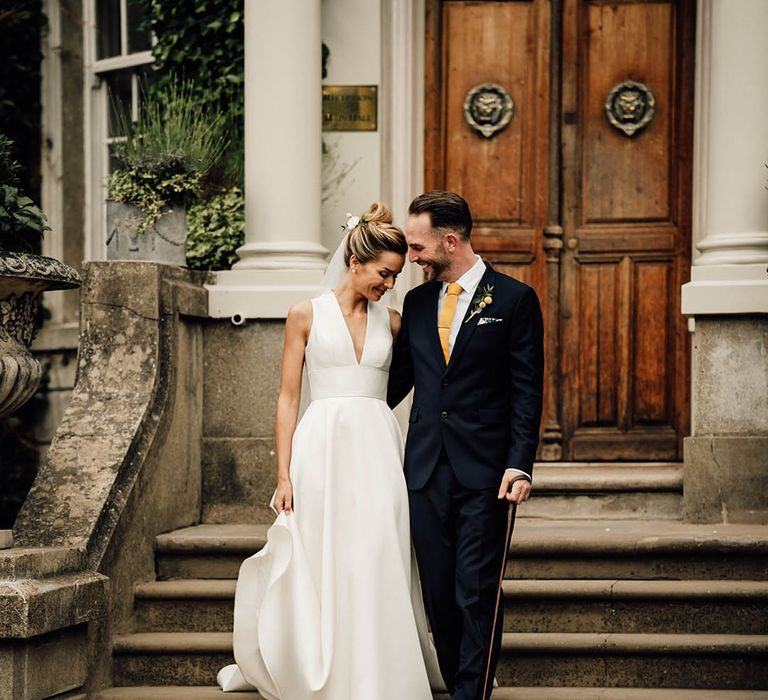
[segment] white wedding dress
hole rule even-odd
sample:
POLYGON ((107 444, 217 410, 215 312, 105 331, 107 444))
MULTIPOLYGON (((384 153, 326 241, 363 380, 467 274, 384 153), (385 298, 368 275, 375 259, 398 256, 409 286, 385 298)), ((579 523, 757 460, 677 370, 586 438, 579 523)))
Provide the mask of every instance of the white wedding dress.
POLYGON ((335 295, 331 292, 312 299, 313 320, 305 355, 311 401, 294 434, 290 470, 294 496, 294 513, 278 515, 268 534, 267 546, 242 564, 236 588, 233 643, 236 663, 219 671, 218 684, 225 690, 257 689, 264 698, 275 700, 432 700, 431 687, 444 688, 427 628, 415 561, 411 547, 407 491, 402 468, 403 442, 399 427, 385 400, 392 347, 389 314, 384 304, 370 303, 362 357, 358 363, 349 331, 335 295))

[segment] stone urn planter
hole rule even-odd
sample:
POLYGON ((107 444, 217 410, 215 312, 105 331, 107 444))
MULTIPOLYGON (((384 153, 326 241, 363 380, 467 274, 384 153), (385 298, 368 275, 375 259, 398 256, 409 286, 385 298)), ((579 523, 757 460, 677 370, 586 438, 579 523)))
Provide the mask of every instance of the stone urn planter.
POLYGON ((36 334, 36 320, 42 292, 49 290, 78 288, 82 281, 77 271, 53 258, 22 253, 0 251, 0 417, 5 417, 16 410, 32 397, 39 385, 42 373, 41 365, 32 355, 29 348, 36 334))
MULTIPOLYGON (((36 323, 42 292, 49 290, 77 288, 82 284, 77 271, 55 259, 48 257, 0 250, 0 419, 14 412, 33 396, 39 385, 42 375, 42 366, 29 350, 36 333, 36 323)), ((0 549, 11 547, 13 543, 11 530, 0 530, 0 549)))
POLYGON ((107 200, 107 244, 108 260, 152 261, 182 266, 186 266, 186 208, 182 205, 174 205, 165 210, 156 223, 143 233, 138 233, 137 226, 143 217, 141 210, 133 204, 107 200))

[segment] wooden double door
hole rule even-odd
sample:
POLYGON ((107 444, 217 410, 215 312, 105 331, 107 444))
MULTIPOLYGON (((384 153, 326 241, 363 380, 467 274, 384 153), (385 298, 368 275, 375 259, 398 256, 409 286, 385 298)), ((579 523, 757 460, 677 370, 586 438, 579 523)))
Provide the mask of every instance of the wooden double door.
POLYGON ((693 0, 527 0, 492 1, 427 0, 425 135, 425 187, 459 191, 469 202, 476 222, 472 237, 474 248, 497 268, 537 288, 546 322, 545 406, 540 457, 543 461, 682 460, 682 439, 689 431, 689 340, 685 321, 680 312, 680 288, 690 273, 691 170, 695 7, 693 0))

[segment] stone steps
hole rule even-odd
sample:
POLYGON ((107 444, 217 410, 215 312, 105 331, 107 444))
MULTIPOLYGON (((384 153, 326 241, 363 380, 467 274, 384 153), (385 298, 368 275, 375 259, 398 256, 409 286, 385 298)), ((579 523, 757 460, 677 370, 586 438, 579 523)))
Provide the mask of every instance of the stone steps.
MULTIPOLYGON (((768 540, 763 526, 747 525, 696 525, 673 520, 548 520, 537 518, 519 517, 506 573, 507 578, 530 579, 735 579, 768 580, 768 540)), ((205 524, 179 530, 158 537, 156 545, 158 578, 236 579, 241 561, 264 545, 268 525, 205 524)))
MULTIPOLYGON (((503 589, 507 603, 502 651, 497 677, 502 687, 493 696, 500 699, 660 698, 761 698, 758 688, 768 688, 768 564, 768 540, 765 526, 694 525, 670 518, 647 519, 519 517, 503 589)), ((232 661, 231 630, 235 581, 241 561, 264 546, 268 525, 202 524, 158 536, 156 545, 158 579, 135 588, 136 633, 114 639, 114 684, 125 687, 104 691, 101 698, 203 698, 223 696, 212 684, 219 668, 232 661)), ((560 490, 586 488, 589 482, 571 466, 559 465, 541 477, 542 491, 558 499, 560 490)), ((628 476, 615 482, 623 499, 629 491, 628 476)), ((670 492, 676 487, 671 469, 661 469, 670 492)), ((637 488, 652 491, 646 475, 638 477, 637 488)), ((655 486, 661 489, 662 474, 656 474, 655 486)))
POLYGON ((266 542, 266 534, 269 526, 262 524, 247 525, 239 524, 201 524, 160 535, 156 539, 157 567, 157 577, 161 579, 184 578, 209 579, 236 579, 243 559, 261 549, 266 542))
MULTIPOLYGON (((768 691, 677 689, 668 688, 660 689, 571 687, 567 688, 547 687, 517 687, 513 688, 499 688, 492 693, 492 700, 768 700, 768 691)), ((258 693, 224 693, 217 687, 193 686, 140 686, 132 687, 111 688, 103 691, 98 695, 98 700, 226 700, 230 698, 249 698, 256 700, 260 697, 258 693)), ((447 694, 437 694, 434 700, 451 700, 447 694)))
MULTIPOLYGON (((648 581, 606 580, 508 580, 503 583, 506 602, 505 631, 514 632, 711 633, 760 634, 768 629, 768 581, 693 580, 677 581, 653 580, 648 581)), ((231 632, 235 589, 235 580, 200 579, 159 581, 138 585, 135 592, 136 626, 143 631, 190 632, 231 632)))
MULTIPOLYGON (((608 462, 541 462, 536 464, 534 489, 531 498, 524 508, 526 517, 581 519, 680 519, 682 515, 683 465, 679 462, 616 463, 608 462)), ((247 490, 242 492, 240 499, 204 504, 202 521, 210 524, 239 522, 270 523, 274 516, 265 504, 272 492, 268 488, 258 495, 262 503, 254 503, 254 492, 247 490)), ((215 460, 209 466, 215 473, 210 475, 210 481, 219 485, 215 493, 206 493, 210 498, 221 499, 221 493, 231 476, 225 471, 219 472, 220 464, 215 460)), ((215 451, 216 446, 208 446, 215 451)))
POLYGON ((535 480, 531 498, 524 508, 525 517, 580 519, 680 519, 682 514, 683 466, 677 462, 653 463, 538 463, 535 468, 535 480))
MULTIPOLYGON (((768 687, 768 635, 536 633, 505 633, 496 676, 501 686, 522 685, 544 685, 605 687, 610 686, 676 688, 681 687, 758 689, 768 687)), ((232 635, 228 633, 165 633, 122 634, 114 639, 114 683, 119 686, 141 685, 150 677, 155 685, 210 685, 222 665, 232 662, 232 635)))

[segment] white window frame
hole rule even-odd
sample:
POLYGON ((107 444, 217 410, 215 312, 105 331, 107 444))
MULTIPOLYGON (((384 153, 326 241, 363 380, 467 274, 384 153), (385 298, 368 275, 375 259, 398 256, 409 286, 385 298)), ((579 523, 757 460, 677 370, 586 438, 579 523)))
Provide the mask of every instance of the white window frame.
MULTIPOLYGON (((96 59, 98 34, 96 8, 96 0, 86 0, 83 7, 84 19, 84 93, 85 209, 84 254, 86 260, 105 260, 107 253, 106 246, 107 232, 106 209, 106 181, 109 171, 109 145, 118 139, 109 137, 109 100, 105 75, 117 71, 152 64, 154 60, 151 50, 127 54, 128 41, 127 8, 128 0, 120 0, 121 42, 122 55, 101 59, 96 59)), ((132 117, 136 119, 138 106, 136 97, 138 93, 137 76, 132 75, 132 117)), ((154 35, 150 40, 155 43, 154 35)))

